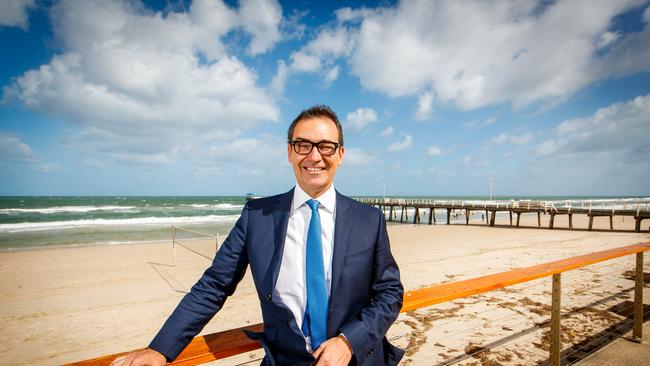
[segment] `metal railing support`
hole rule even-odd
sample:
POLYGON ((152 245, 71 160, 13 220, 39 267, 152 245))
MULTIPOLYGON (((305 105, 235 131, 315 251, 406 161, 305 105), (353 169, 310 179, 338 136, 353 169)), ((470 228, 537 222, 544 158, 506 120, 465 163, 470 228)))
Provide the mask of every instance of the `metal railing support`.
POLYGON ((636 256, 635 294, 634 299, 634 312, 633 333, 632 340, 641 343, 643 336, 642 332, 643 326, 643 285, 644 281, 643 264, 643 252, 638 252, 636 256))
POLYGON ((561 344, 561 327, 560 323, 561 315, 561 273, 552 275, 552 293, 551 316, 550 345, 549 366, 560 366, 561 344))

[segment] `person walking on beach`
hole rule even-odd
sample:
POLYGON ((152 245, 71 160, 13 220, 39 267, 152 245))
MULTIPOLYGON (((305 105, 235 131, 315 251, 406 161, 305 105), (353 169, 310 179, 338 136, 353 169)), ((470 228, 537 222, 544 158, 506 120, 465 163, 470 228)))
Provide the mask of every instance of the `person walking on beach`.
POLYGON ((288 131, 287 155, 297 182, 296 186, 287 193, 249 201, 245 206, 235 226, 217 253, 212 264, 179 304, 147 349, 117 358, 112 365, 162 365, 176 357, 224 304, 227 297, 233 294, 249 264, 261 305, 264 327, 263 333, 246 332, 248 336, 259 341, 266 353, 261 365, 396 365, 405 352, 390 344, 384 335, 398 315, 402 305, 403 291, 398 268, 391 252, 384 217, 378 209, 360 203, 339 193, 333 186, 334 175, 344 156, 343 133, 337 115, 327 106, 314 106, 303 111, 293 120, 288 131))

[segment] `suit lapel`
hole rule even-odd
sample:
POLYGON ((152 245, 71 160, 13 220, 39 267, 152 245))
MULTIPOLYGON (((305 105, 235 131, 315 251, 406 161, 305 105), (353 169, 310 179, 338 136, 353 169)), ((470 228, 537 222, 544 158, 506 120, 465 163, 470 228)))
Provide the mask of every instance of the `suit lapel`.
POLYGON ((274 204, 273 211, 274 239, 274 248, 273 255, 269 269, 272 274, 268 278, 272 281, 268 284, 268 288, 271 292, 275 287, 277 280, 282 259, 288 223, 289 213, 294 191, 293 189, 282 195, 280 195, 274 204))
POLYGON ((336 191, 336 210, 335 227, 332 264, 332 277, 330 299, 330 306, 336 305, 335 302, 337 298, 336 294, 340 284, 345 258, 348 252, 354 216, 349 212, 350 206, 347 198, 336 191))

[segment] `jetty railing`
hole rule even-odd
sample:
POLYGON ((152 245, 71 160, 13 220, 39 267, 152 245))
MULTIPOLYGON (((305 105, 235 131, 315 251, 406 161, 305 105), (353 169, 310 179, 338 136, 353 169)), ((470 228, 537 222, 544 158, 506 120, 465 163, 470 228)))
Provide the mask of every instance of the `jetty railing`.
POLYGON ((436 223, 435 209, 444 209, 447 213, 447 224, 451 223, 450 219, 452 211, 464 211, 467 225, 472 213, 476 211, 485 212, 486 223, 491 226, 495 225, 497 212, 508 212, 510 219, 510 225, 513 226, 513 214, 517 215, 516 226, 519 226, 521 213, 536 213, 538 218, 538 226, 541 226, 541 214, 550 215, 549 228, 553 229, 555 216, 560 215, 568 215, 569 221, 569 228, 573 228, 573 214, 586 214, 589 218, 588 230, 592 230, 594 217, 609 217, 610 229, 613 229, 613 216, 631 216, 636 220, 635 231, 640 232, 642 220, 650 219, 650 199, 599 200, 575 201, 568 200, 556 201, 512 200, 440 200, 434 199, 398 198, 357 197, 358 201, 371 205, 376 206, 386 214, 386 208, 390 209, 387 216, 389 221, 397 220, 397 210, 400 210, 400 222, 408 221, 409 209, 413 211, 413 224, 419 224, 421 219, 421 210, 429 210, 428 224, 436 223))
MULTIPOLYGON (((552 277, 549 364, 553 366, 559 366, 561 358, 561 277, 562 273, 591 265, 634 254, 636 254, 635 273, 633 331, 633 340, 640 342, 642 338, 643 312, 643 283, 644 279, 643 262, 644 252, 650 250, 650 242, 646 242, 588 254, 466 280, 453 282, 406 292, 404 296, 404 302, 401 312, 405 312, 479 294, 546 277, 552 277)), ((241 330, 248 330, 259 332, 263 330, 263 323, 195 337, 171 365, 195 365, 229 357, 262 348, 259 343, 246 337, 241 330)), ((129 352, 123 352, 69 364, 80 366, 101 366, 108 365, 116 358, 129 352)))

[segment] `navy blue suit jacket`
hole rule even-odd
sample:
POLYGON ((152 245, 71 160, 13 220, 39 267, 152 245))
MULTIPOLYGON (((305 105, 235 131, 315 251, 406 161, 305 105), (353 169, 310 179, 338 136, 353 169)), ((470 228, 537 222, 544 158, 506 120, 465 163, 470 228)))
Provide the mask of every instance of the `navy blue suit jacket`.
MULTIPOLYGON (((243 210, 241 216, 217 253, 212 264, 180 303, 149 346, 173 360, 224 304, 227 297, 231 296, 249 264, 261 306, 264 324, 264 333, 248 333, 251 338, 258 339, 267 352, 262 365, 307 365, 315 360, 306 350, 305 341, 290 310, 280 303, 276 303, 272 297, 282 258, 293 194, 293 189, 285 194, 248 201, 243 210)), ((402 305, 403 293, 398 267, 391 253, 383 215, 378 209, 360 203, 337 192, 331 290, 327 328, 328 339, 341 333, 345 335, 352 347, 354 355, 351 364, 362 365, 397 365, 404 352, 388 343, 384 335, 398 315, 402 305)))

